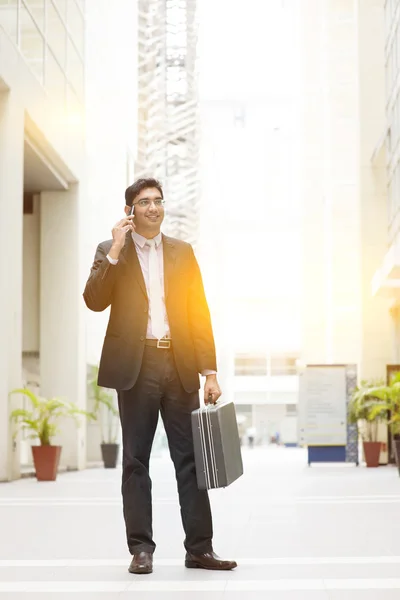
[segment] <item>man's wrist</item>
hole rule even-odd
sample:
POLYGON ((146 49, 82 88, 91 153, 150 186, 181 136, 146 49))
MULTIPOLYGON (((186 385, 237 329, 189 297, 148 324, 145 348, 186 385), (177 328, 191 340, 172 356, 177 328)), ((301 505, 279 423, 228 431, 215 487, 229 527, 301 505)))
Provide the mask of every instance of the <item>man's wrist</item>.
POLYGON ((212 369, 204 369, 200 372, 201 376, 206 377, 213 375, 215 377, 216 377, 217 371, 212 369))
POLYGON ((117 245, 118 244, 113 244, 108 254, 113 260, 118 260, 119 258, 119 256, 123 246, 117 245))

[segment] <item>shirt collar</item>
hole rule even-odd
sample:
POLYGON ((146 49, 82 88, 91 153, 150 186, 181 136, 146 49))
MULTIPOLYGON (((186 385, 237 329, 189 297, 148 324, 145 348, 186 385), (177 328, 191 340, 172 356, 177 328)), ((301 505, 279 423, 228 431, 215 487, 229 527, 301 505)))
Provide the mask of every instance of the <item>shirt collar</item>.
MULTIPOLYGON (((145 248, 144 247, 146 243, 147 239, 134 231, 132 231, 132 238, 135 243, 141 248, 145 248)), ((157 248, 160 244, 162 240, 162 236, 161 232, 154 238, 155 242, 157 248)))

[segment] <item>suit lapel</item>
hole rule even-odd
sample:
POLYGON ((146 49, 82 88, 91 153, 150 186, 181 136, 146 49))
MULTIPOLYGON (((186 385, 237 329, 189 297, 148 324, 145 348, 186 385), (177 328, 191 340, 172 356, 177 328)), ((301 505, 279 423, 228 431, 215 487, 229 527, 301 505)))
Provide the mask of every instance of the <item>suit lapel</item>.
POLYGON ((171 279, 174 273, 175 266, 176 262, 176 247, 172 238, 167 237, 169 236, 162 235, 163 245, 164 272, 164 283, 165 297, 167 299, 170 288, 171 279))
POLYGON ((142 271, 137 254, 135 245, 133 241, 132 237, 129 233, 126 238, 124 249, 124 253, 128 264, 132 270, 144 294, 147 299, 147 293, 144 279, 142 271))

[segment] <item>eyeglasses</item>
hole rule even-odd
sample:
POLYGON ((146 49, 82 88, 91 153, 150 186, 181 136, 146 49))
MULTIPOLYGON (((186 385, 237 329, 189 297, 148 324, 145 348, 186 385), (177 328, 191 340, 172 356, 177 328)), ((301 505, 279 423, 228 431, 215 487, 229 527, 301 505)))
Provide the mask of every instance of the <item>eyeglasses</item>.
POLYGON ((138 205, 142 208, 147 208, 153 202, 157 208, 159 208, 163 207, 165 203, 165 199, 157 199, 153 201, 145 198, 146 199, 142 199, 137 202, 133 204, 133 206, 138 205))

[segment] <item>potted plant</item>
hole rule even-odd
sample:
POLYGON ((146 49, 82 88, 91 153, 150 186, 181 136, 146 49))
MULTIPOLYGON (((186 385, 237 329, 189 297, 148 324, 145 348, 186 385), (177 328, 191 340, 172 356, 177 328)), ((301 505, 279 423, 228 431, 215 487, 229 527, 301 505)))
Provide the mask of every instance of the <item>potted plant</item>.
POLYGON ((368 381, 364 380, 355 389, 350 399, 348 417, 350 422, 357 424, 359 433, 362 439, 365 458, 367 467, 378 467, 382 443, 378 441, 378 432, 380 423, 388 416, 387 402, 379 396, 380 392, 384 386, 381 380, 374 380, 368 381))
POLYGON ((59 398, 44 398, 37 395, 29 389, 24 388, 11 391, 10 396, 17 394, 26 396, 30 400, 31 408, 15 408, 9 416, 14 425, 13 437, 15 438, 20 430, 29 432, 28 439, 38 439, 40 444, 31 446, 37 481, 52 481, 56 480, 61 451, 61 446, 52 445, 51 441, 59 430, 59 420, 69 417, 74 418, 79 425, 78 414, 91 418, 91 414, 81 409, 75 404, 59 398))
POLYGON ((98 366, 92 366, 92 376, 90 380, 91 394, 94 401, 93 413, 95 418, 99 423, 101 436, 101 450, 103 462, 105 468, 116 468, 119 451, 119 445, 117 442, 119 421, 118 420, 119 412, 115 405, 113 395, 104 388, 100 387, 97 383, 98 373, 98 366))
POLYGON ((382 385, 371 390, 372 397, 377 399, 380 403, 381 407, 385 410, 388 417, 388 421, 393 442, 395 457, 400 476, 400 373, 397 373, 392 376, 388 385, 382 385))

